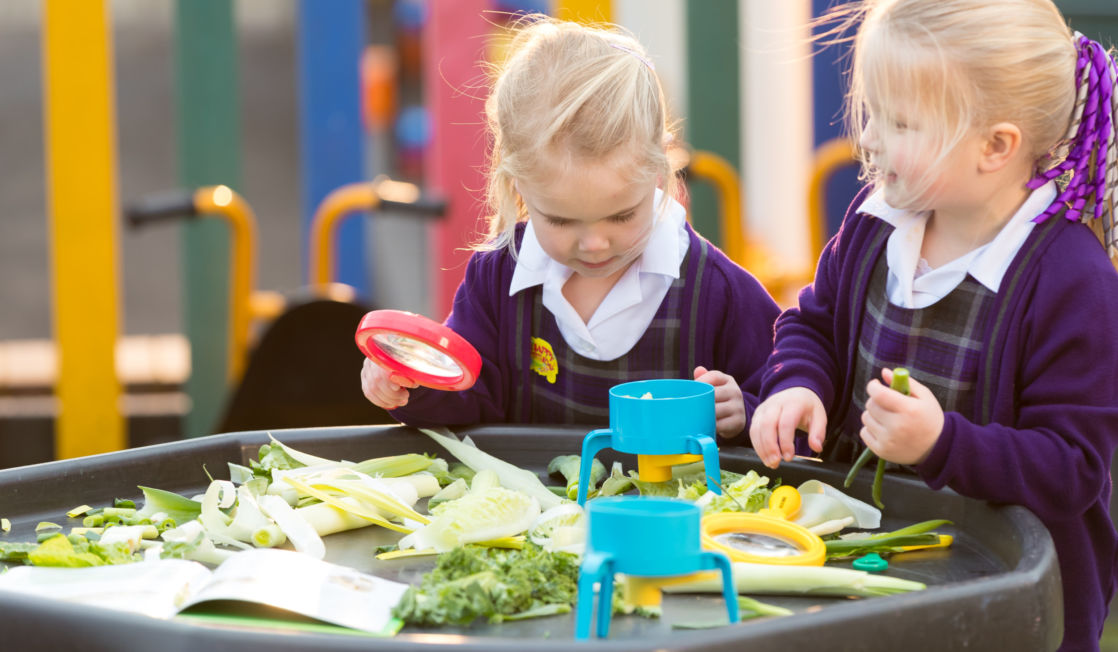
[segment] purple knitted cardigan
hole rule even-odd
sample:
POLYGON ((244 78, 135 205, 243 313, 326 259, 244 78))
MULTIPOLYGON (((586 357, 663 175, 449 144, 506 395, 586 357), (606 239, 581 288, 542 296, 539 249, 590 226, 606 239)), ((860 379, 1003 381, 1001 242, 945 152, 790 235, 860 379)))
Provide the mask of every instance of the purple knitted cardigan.
MULTIPOLYGON (((988 501, 1023 505, 1047 525, 1056 545, 1064 587, 1065 637, 1061 650, 1095 649, 1114 589, 1118 539, 1109 514, 1111 460, 1118 440, 1118 345, 1110 338, 1118 329, 1118 276, 1093 233, 1085 225, 1056 217, 1036 226, 1005 274, 985 337, 987 348, 978 373, 975 415, 947 413, 943 431, 927 459, 914 470, 933 489, 948 487, 962 495, 988 501)), ((774 347, 762 384, 762 398, 795 385, 812 389, 822 398, 832 424, 840 424, 850 401, 858 323, 873 262, 883 253, 891 225, 857 210, 871 189, 864 189, 853 202, 837 235, 825 246, 813 284, 801 291, 798 308, 789 309, 778 319, 774 347)))
MULTIPOLYGON (((518 416, 531 413, 525 399, 516 405, 516 396, 528 397, 517 388, 531 383, 530 347, 514 338, 518 319, 530 319, 532 302, 528 300, 519 312, 517 298, 508 296, 516 261, 506 249, 474 254, 468 264, 465 277, 456 292, 452 312, 446 323, 478 349, 483 361, 478 381, 469 391, 444 392, 422 388, 411 390, 408 404, 389 413, 409 425, 423 426, 532 421, 518 416)), ((694 315, 681 315, 680 350, 681 366, 690 358, 709 369, 718 369, 734 377, 742 391, 748 418, 756 407, 765 360, 771 352, 773 324, 780 310, 761 283, 708 242, 706 260, 700 265, 699 251, 702 238, 689 226, 688 283, 684 290, 683 306, 695 306, 694 315)), ((680 368, 678 377, 690 379, 694 368, 680 368)), ((748 426, 734 441, 747 441, 748 426)), ((517 243, 523 235, 523 225, 518 225, 517 243)), ((608 406, 608 394, 603 394, 601 406, 608 406)), ((538 290, 530 287, 517 295, 538 290)))

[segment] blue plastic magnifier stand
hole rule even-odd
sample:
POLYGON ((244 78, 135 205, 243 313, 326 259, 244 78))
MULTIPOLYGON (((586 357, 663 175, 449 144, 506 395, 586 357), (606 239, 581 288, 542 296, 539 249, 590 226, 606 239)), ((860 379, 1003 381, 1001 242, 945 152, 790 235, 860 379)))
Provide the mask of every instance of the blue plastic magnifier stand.
MULTIPOLYGON (((694 380, 658 379, 618 384, 609 390, 609 428, 591 431, 583 440, 577 500, 580 505, 585 505, 589 486, 592 461, 601 450, 608 448, 622 452, 646 456, 702 455, 708 489, 721 496, 718 481, 721 477, 715 433, 714 387, 694 380)), ((644 463, 641 459, 640 478, 646 481, 644 463)))
POLYGON ((730 623, 736 623, 740 619, 737 598, 730 561, 724 554, 702 549, 700 537, 701 508, 689 502, 665 498, 645 498, 633 496, 596 498, 587 505, 588 527, 588 542, 580 567, 576 620, 576 639, 589 639, 594 599, 594 584, 599 583, 597 618, 597 637, 607 638, 612 611, 613 577, 616 572, 634 576, 665 577, 685 575, 708 570, 722 570, 723 590, 730 623))

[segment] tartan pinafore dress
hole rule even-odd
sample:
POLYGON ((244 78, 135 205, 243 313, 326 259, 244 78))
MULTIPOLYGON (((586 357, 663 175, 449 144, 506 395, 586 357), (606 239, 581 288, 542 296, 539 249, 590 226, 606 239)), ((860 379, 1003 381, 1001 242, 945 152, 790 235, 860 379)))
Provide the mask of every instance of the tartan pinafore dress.
POLYGON ((694 369, 694 346, 681 347, 681 322, 688 315, 695 316, 698 306, 692 305, 700 294, 699 287, 709 245, 701 239, 699 249, 688 252, 681 264, 679 277, 673 281, 646 331, 629 352, 613 360, 601 361, 583 357, 566 343, 551 312, 543 308, 541 287, 537 286, 518 293, 519 314, 527 317, 518 320, 515 336, 518 342, 533 342, 538 339, 547 342, 554 354, 556 372, 552 378, 536 373, 529 374, 529 380, 517 386, 513 404, 530 413, 517 415, 515 420, 521 422, 594 425, 603 426, 609 423, 608 392, 615 385, 631 381, 679 377, 682 369, 694 369), (688 286, 691 255, 699 255, 696 278, 688 286))

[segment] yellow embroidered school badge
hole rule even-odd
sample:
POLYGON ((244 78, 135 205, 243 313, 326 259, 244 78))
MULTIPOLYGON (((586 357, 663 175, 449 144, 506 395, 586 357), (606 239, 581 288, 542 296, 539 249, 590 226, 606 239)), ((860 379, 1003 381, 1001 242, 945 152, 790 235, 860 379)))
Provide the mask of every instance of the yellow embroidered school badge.
POLYGON ((531 337, 531 361, 530 368, 541 376, 545 376, 549 383, 555 383, 558 371, 557 362, 551 345, 546 341, 541 338, 535 337, 531 337))

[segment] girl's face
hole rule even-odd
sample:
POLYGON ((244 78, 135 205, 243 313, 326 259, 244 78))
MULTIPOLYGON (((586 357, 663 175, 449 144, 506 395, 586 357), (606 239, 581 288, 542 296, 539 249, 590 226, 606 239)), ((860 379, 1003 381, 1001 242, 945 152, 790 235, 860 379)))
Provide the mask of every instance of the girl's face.
POLYGON ((517 186, 541 246, 551 258, 585 277, 604 278, 620 275, 644 250, 654 225, 654 197, 656 185, 653 181, 633 182, 634 175, 629 173, 635 169, 631 162, 618 165, 615 158, 599 162, 575 162, 554 168, 553 173, 539 181, 518 181, 517 186))
POLYGON ((858 144, 869 154, 871 165, 879 171, 879 183, 887 203, 894 208, 914 210, 933 210, 951 207, 971 201, 981 190, 977 185, 977 153, 981 147, 977 134, 969 133, 945 153, 940 153, 942 146, 930 131, 903 114, 893 115, 871 111, 858 144))
POLYGON ((860 138, 859 144, 869 157, 871 166, 878 172, 878 182, 889 205, 895 208, 911 208, 922 203, 938 180, 931 140, 907 115, 891 113, 871 109, 867 112, 868 118, 860 138))
POLYGON ((976 190, 971 187, 977 168, 976 154, 980 151, 978 135, 972 129, 956 136, 947 116, 950 107, 941 105, 952 95, 950 85, 957 82, 952 76, 941 80, 920 56, 904 68, 891 61, 882 61, 882 52, 874 52, 872 56, 867 56, 863 73, 865 123, 859 138, 859 145, 868 156, 871 170, 889 205, 895 208, 913 210, 932 210, 955 202, 976 190))

